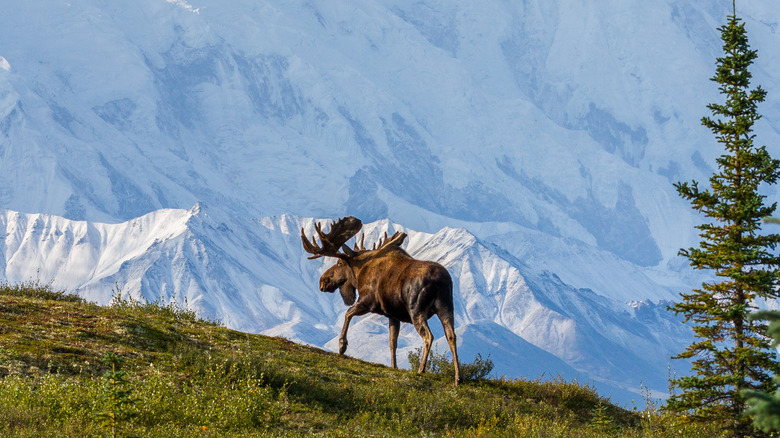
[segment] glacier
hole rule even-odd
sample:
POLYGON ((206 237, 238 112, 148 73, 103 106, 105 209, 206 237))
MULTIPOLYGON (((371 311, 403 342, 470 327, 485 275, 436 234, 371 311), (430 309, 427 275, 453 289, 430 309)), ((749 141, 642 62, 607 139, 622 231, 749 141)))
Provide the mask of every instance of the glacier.
MULTIPOLYGON (((457 280, 459 330, 465 351, 475 355, 483 344, 497 361, 496 373, 512 376, 566 375, 595 382, 623 401, 635 396, 641 383, 662 395, 671 356, 690 338, 683 325, 663 309, 708 276, 691 270, 677 252, 698 242, 694 226, 702 221, 676 193, 671 183, 693 179, 706 181, 721 150, 709 131, 698 124, 707 103, 719 101, 717 86, 709 80, 721 50, 717 30, 732 6, 713 0, 650 0, 640 3, 543 0, 378 0, 356 4, 342 0, 139 0, 127 3, 93 0, 35 1, 5 4, 0 19, 0 217, 6 233, 0 256, 0 280, 42 279, 104 304, 116 287, 132 296, 179 301, 236 329, 278 335, 331 349, 344 307, 316 290, 316 279, 326 266, 302 259, 297 227, 349 214, 362 218, 369 234, 386 228, 408 230, 412 254, 444 263, 457 280)), ((756 127, 757 141, 780 156, 779 10, 772 0, 757 0, 736 5, 759 56, 753 68, 754 82, 769 91, 756 127)), ((355 325, 349 354, 383 363, 386 329, 381 318, 366 317, 355 325)), ((416 333, 402 332, 402 347, 416 348, 416 333)), ((776 187, 764 189, 769 201, 779 198, 776 187)))

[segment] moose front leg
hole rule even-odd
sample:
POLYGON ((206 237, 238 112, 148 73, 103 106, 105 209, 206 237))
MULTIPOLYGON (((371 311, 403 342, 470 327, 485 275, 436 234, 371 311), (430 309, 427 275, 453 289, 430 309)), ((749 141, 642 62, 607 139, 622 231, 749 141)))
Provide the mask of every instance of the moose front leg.
POLYGON ((400 325, 400 321, 394 318, 388 317, 389 321, 389 343, 391 354, 391 364, 392 368, 397 368, 396 355, 397 344, 399 332, 400 325))
POLYGON ((342 355, 346 352, 348 346, 347 335, 348 330, 351 320, 353 316, 359 316, 368 313, 368 309, 363 306, 360 302, 358 302, 347 310, 345 317, 343 328, 339 340, 339 354, 342 355))

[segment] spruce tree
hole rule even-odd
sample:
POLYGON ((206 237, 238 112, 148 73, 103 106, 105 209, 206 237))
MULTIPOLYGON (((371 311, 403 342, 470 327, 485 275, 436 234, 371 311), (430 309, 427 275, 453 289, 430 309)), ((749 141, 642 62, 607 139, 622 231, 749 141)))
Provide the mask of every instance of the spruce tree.
POLYGON ((777 204, 764 205, 765 196, 758 193, 761 184, 775 184, 779 175, 780 161, 772 159, 764 147, 753 146, 752 125, 760 118, 756 105, 765 99, 766 93, 760 86, 750 91, 751 74, 748 69, 757 55, 749 46, 744 24, 735 14, 728 16, 728 23, 720 28, 724 56, 717 59, 715 76, 711 80, 717 82, 726 103, 707 105, 713 117, 704 117, 701 122, 713 132, 725 151, 717 160, 718 170, 710 177, 710 189, 701 189, 696 182, 674 184, 680 195, 691 203, 693 209, 705 215, 708 221, 699 226, 701 240, 698 248, 682 249, 679 254, 687 257, 694 269, 706 269, 714 272, 716 280, 703 283, 702 287, 682 296, 682 301, 669 307, 693 326, 694 342, 675 358, 691 359, 694 375, 673 379, 672 384, 681 391, 667 401, 667 410, 688 414, 690 418, 721 422, 737 438, 753 434, 750 419, 744 415, 746 407, 741 390, 773 391, 777 386, 770 377, 780 370, 766 335, 766 323, 748 319, 757 298, 777 298, 779 258, 773 253, 780 240, 779 235, 760 233, 762 219, 774 212, 777 204))

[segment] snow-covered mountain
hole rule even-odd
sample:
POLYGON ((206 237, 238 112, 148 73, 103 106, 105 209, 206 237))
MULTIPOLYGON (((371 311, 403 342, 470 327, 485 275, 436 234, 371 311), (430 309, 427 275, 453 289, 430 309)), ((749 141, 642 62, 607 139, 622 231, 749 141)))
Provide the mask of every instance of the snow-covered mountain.
MULTIPOLYGON (((286 216, 249 221, 236 220, 198 204, 190 210, 162 210, 119 224, 80 222, 42 214, 27 215, 5 210, 0 216, 0 230, 7 236, 0 244, 0 266, 12 281, 40 278, 51 279, 56 287, 64 288, 101 304, 109 303, 119 284, 123 295, 153 301, 185 303, 204 317, 222 320, 229 328, 281 336, 335 350, 346 308, 338 297, 317 291, 318 278, 333 260, 308 260, 300 242, 300 227, 313 234, 313 220, 286 216)), ((464 360, 469 361, 478 353, 495 361, 497 375, 578 379, 593 383, 620 400, 639 399, 640 383, 657 390, 665 387, 669 356, 689 342, 689 330, 664 310, 664 303, 649 301, 629 304, 568 285, 548 270, 539 272, 493 244, 482 242, 463 228, 445 228, 433 234, 417 232, 383 220, 364 225, 367 243, 377 241, 383 232, 401 230, 410 234, 405 248, 415 257, 443 263, 453 275, 459 343, 464 360)), ((389 363, 387 319, 372 315, 353 322, 349 354, 377 362, 389 363)), ((422 344, 412 325, 404 325, 399 342, 401 363, 406 363, 406 353, 422 344)), ((436 321, 432 322, 433 331, 443 342, 443 331, 436 321)))
MULTIPOLYGON (((127 3, 76 0, 15 2, 4 7, 0 25, 0 145, 0 207, 17 211, 55 214, 78 220, 125 221, 160 208, 187 208, 199 201, 247 217, 287 214, 328 218, 350 213, 369 221, 388 217, 414 228, 432 232, 457 221, 510 223, 594 245, 641 266, 665 264, 692 240, 695 219, 670 184, 688 178, 705 179, 719 151, 710 133, 697 122, 717 96, 716 86, 708 80, 720 48, 716 26, 724 21, 731 5, 717 0, 652 0, 640 3, 541 0, 507 1, 376 0, 359 4, 342 0, 258 1, 141 0, 127 3)), ((780 113, 777 59, 779 11, 772 0, 760 0, 738 5, 760 54, 754 78, 771 93, 758 128, 759 139, 776 151, 780 113)))
MULTIPOLYGON (((410 251, 445 264, 458 280, 459 328, 466 352, 490 345, 499 373, 536 375, 544 368, 635 391, 639 380, 658 391, 665 388, 668 358, 687 335, 662 305, 702 280, 676 252, 697 242, 694 225, 701 221, 674 192, 673 181, 708 178, 720 147, 699 121, 707 103, 719 101, 717 86, 709 80, 721 46, 717 29, 732 5, 716 0, 649 0, 642 2, 568 0, 376 0, 357 3, 343 0, 138 0, 130 2, 36 0, 4 4, 0 16, 0 202, 6 234, 0 261, 0 280, 50 279, 91 299, 106 303, 116 284, 127 293, 181 300, 233 328, 279 335, 329 347, 344 309, 330 296, 311 292, 324 265, 302 259, 297 230, 302 217, 333 218, 351 213, 370 223, 370 234, 387 227, 410 227, 410 251)), ((757 141, 780 157, 780 10, 773 0, 737 3, 759 57, 753 68, 754 80, 770 93, 756 128, 757 141)), ((360 320, 351 353, 385 362, 382 318, 360 320)), ((416 334, 406 331, 402 346, 415 346, 416 334)))

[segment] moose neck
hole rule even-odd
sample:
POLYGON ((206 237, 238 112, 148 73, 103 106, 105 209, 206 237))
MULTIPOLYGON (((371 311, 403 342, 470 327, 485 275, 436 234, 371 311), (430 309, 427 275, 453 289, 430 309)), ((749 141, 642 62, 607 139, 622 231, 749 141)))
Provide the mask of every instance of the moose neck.
POLYGON ((380 264, 390 259, 401 258, 411 258, 404 250, 399 247, 389 250, 385 250, 381 252, 367 251, 345 260, 345 264, 349 267, 348 272, 349 281, 359 289, 361 275, 367 270, 374 270, 380 264))
POLYGON ((351 258, 342 259, 347 268, 346 271, 348 280, 345 285, 349 284, 356 288, 358 287, 358 274, 367 261, 358 257, 349 257, 351 258))

